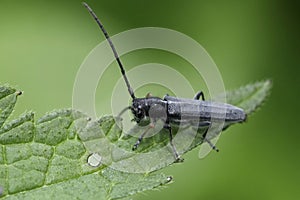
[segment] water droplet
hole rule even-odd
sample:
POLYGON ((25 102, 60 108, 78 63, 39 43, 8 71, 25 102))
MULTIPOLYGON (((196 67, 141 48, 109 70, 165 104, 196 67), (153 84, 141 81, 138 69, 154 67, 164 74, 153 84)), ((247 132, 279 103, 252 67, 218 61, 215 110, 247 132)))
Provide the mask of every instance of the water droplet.
POLYGON ((90 154, 87 160, 88 164, 93 167, 97 167, 100 166, 102 158, 98 153, 93 153, 91 154, 90 154))

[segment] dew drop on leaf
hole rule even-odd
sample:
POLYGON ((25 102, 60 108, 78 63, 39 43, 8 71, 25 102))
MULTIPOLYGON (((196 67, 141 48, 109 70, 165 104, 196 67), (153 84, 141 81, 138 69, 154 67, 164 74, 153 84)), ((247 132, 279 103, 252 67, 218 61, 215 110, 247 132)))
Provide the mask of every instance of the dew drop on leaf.
POLYGON ((97 167, 100 166, 102 158, 98 153, 93 153, 91 154, 90 154, 87 160, 88 164, 93 167, 97 167))

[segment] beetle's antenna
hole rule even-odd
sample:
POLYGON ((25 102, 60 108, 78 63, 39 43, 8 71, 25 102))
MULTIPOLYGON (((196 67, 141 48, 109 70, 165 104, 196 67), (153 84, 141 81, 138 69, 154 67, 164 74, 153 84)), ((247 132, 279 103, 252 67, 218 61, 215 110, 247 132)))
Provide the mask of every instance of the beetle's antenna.
POLYGON ((104 35, 108 42, 113 52, 114 56, 115 57, 118 64, 120 68, 122 74, 127 86, 129 93, 134 100, 135 98, 135 97, 134 93, 132 89, 125 73, 125 71, 122 64, 117 52, 108 34, 104 28, 103 24, 101 22, 93 11, 86 2, 81 3, 84 5, 93 17, 99 26, 104 35))

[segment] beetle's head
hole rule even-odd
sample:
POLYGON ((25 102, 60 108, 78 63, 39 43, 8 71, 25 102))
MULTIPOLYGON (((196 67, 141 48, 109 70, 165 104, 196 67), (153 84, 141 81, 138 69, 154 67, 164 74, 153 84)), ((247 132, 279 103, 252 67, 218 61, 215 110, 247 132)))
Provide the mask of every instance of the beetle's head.
POLYGON ((134 121, 136 121, 138 123, 146 117, 148 116, 149 107, 147 101, 146 102, 144 98, 137 98, 133 99, 131 110, 134 116, 134 121))

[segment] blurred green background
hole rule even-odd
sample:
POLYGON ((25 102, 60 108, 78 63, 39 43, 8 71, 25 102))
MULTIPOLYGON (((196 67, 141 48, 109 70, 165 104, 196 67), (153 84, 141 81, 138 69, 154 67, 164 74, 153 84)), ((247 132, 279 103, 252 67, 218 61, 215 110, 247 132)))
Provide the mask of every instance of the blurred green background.
MULTIPOLYGON (((121 1, 99 1, 87 1, 105 24, 106 28, 111 35, 133 28, 150 26, 170 28, 188 35, 200 43, 206 49, 218 66, 227 89, 232 89, 254 81, 271 78, 274 84, 271 95, 261 109, 250 117, 246 124, 234 126, 223 134, 217 145, 221 153, 212 153, 202 161, 198 159, 198 148, 184 156, 185 162, 168 168, 163 172, 174 176, 174 182, 163 189, 147 192, 133 197, 137 200, 163 199, 300 199, 300 153, 299 142, 300 136, 297 126, 299 122, 299 80, 300 26, 299 1, 250 0, 238 1, 175 1, 145 1, 141 0, 121 1)), ((99 42, 104 40, 95 23, 79 1, 54 0, 50 1, 42 0, 0 0, 0 83, 8 83, 26 92, 19 100, 13 118, 27 110, 34 110, 38 118, 46 112, 58 108, 71 107, 73 85, 77 71, 86 56, 99 42)), ((135 52, 123 58, 125 66, 129 69, 138 64, 150 62, 164 63, 179 68, 186 63, 166 53, 135 52)), ((113 83, 106 82, 107 87, 102 84, 101 92, 97 92, 97 111, 100 115, 109 113, 110 91, 113 83)), ((107 71, 106 77, 112 77, 112 82, 120 77, 119 70, 113 67, 107 71)), ((195 78, 193 87, 197 90, 202 88, 195 78)), ((155 94, 162 95, 161 91, 151 91, 155 94)))

